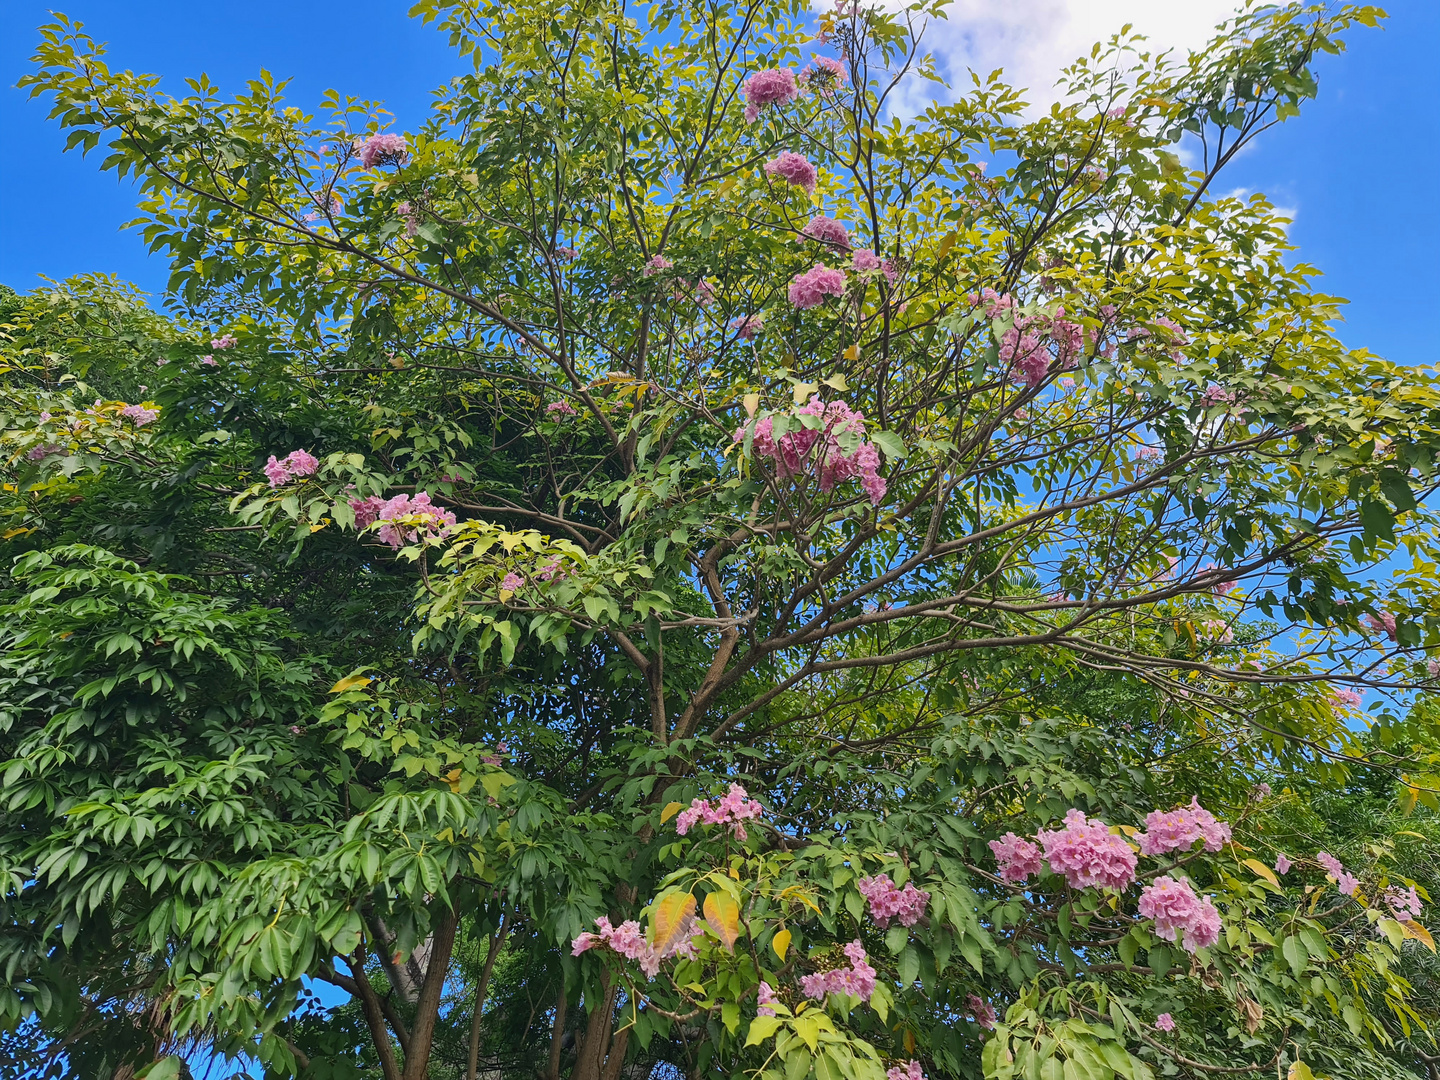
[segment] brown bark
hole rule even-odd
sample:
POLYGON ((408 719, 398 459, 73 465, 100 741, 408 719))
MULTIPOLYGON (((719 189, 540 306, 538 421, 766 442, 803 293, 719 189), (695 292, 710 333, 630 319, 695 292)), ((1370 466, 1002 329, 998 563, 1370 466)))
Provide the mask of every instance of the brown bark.
POLYGON ((559 1080, 560 1063, 567 1008, 567 995, 562 981, 556 1007, 556 1013, 552 1028, 552 1037, 545 1076, 545 1080, 559 1080))
POLYGON ((425 1080, 446 975, 448 970, 459 920, 457 912, 447 911, 432 935, 433 942, 425 977, 416 1006, 416 1018, 410 1034, 410 1046, 406 1056, 401 1080, 425 1080))
POLYGON ((489 942, 489 949, 475 991, 475 1000, 469 1036, 468 1059, 466 1076, 467 1080, 476 1080, 478 1071, 479 1039, 483 1007, 486 997, 488 985, 494 966, 510 928, 510 917, 504 917, 501 925, 489 942))
POLYGON ((356 955, 359 959, 345 958, 351 970, 361 1000, 362 1008, 382 1069, 384 1080, 401 1080, 401 1073, 396 1061, 391 1043, 391 1034, 380 1006, 379 998, 364 971, 364 951, 359 949, 356 955))
POLYGON ((615 1002, 618 995, 619 983, 607 972, 603 980, 599 999, 587 1003, 587 1021, 584 1036, 577 1049, 577 1060, 570 1080, 602 1080, 601 1071, 609 1044, 613 1021, 615 1002))
POLYGON ((602 1080, 618 1080, 625 1061, 626 1052, 631 1028, 626 1027, 615 1035, 602 1074, 602 1080))

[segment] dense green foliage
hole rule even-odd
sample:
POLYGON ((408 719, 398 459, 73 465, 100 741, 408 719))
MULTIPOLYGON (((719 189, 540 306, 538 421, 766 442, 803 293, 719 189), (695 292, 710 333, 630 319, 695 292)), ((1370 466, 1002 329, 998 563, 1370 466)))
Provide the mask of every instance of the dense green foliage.
POLYGON ((875 1080, 912 1062, 932 1079, 1147 1080, 1156 1075, 1435 1077, 1440 970, 1419 904, 1440 887, 1437 541, 1426 499, 1438 482, 1440 380, 1342 344, 1331 330, 1341 302, 1317 291, 1268 201, 1218 195, 1224 165, 1317 92, 1312 62, 1378 11, 1287 6, 1237 16, 1206 52, 1179 63, 1119 37, 1067 70, 1067 103, 1032 121, 998 76, 907 120, 889 105, 933 73, 920 44, 930 5, 810 15, 796 3, 422 3, 415 12, 451 35, 461 61, 424 124, 333 94, 319 119, 289 105, 268 75, 231 102, 202 80, 174 99, 152 77, 112 71, 76 23, 46 27, 30 84, 78 145, 142 184, 140 230, 173 267, 164 314, 118 282, 86 278, 0 301, 0 710, 2 1042, 30 1074, 166 1080, 192 1050, 246 1059, 253 1074, 311 1080, 684 1075, 875 1080), (1077 809, 1136 870, 1112 889, 1044 872, 1008 876, 989 843, 1052 828, 1077 809), (1218 913, 1217 941, 1175 941, 1137 900, 1173 878, 1218 913), (1196 800, 1232 833, 1153 852, 1151 815, 1196 800), (862 995, 807 995, 801 979, 844 968, 856 941, 876 974, 862 995), (867 896, 877 874, 928 893, 915 918, 891 922, 867 896), (695 816, 737 782, 757 801, 741 829, 695 816), (637 920, 645 937, 592 942, 598 919, 637 920))

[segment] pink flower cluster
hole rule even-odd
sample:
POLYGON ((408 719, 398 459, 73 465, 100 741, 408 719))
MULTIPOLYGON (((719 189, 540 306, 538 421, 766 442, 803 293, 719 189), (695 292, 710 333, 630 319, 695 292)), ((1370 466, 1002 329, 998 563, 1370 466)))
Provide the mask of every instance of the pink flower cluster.
MULTIPOLYGON (((1085 343, 1084 331, 1080 325, 1064 318, 1065 309, 1061 306, 1052 317, 1041 314, 1030 316, 1017 315, 1012 326, 1003 333, 999 345, 999 358, 1007 364, 1014 381, 1033 387, 1043 382, 1049 370, 1053 355, 1062 368, 1072 368, 1078 362, 1085 343)), ((979 294, 969 293, 967 298, 971 306, 983 310, 986 316, 993 319, 1015 307, 1013 297, 985 287, 979 294)))
MULTIPOLYGON (((878 451, 873 444, 865 440, 865 422, 863 413, 849 408, 844 402, 833 401, 825 405, 817 394, 797 414, 824 418, 822 428, 812 429, 796 425, 777 441, 773 436, 773 418, 767 416, 753 423, 753 445, 755 452, 772 460, 780 476, 799 474, 809 469, 817 471, 820 491, 829 492, 840 482, 856 476, 874 506, 879 504, 887 490, 886 480, 878 474, 880 463, 878 451), (859 439, 848 455, 841 445, 842 437, 859 439)), ((750 434, 751 427, 748 423, 735 432, 734 441, 739 444, 750 434)))
POLYGON ((227 333, 219 337, 212 339, 210 343, 212 348, 217 351, 221 351, 232 348, 238 345, 238 339, 232 335, 227 333))
POLYGON ((402 166, 408 158, 408 143, 403 136, 392 133, 376 133, 363 140, 355 139, 353 149, 358 153, 362 167, 367 170, 378 164, 394 163, 402 166))
POLYGON ((1292 866, 1291 860, 1282 852, 1277 854, 1275 865, 1275 870, 1277 874, 1282 876, 1288 873, 1292 866))
POLYGON ((876 988, 876 971, 868 962, 868 957, 861 943, 858 939, 844 946, 844 951, 851 964, 847 967, 802 976, 800 980, 802 991, 806 997, 815 1000, 823 1000, 829 993, 844 994, 867 1000, 876 988))
POLYGON ((757 801, 749 799, 745 788, 732 782, 726 795, 712 804, 708 801, 697 798, 693 800, 689 808, 682 810, 676 818, 676 833, 684 837, 696 823, 710 825, 720 824, 728 825, 732 833, 737 839, 744 841, 748 835, 742 823, 746 820, 759 818, 765 808, 757 801))
POLYGON ((1377 614, 1365 616, 1365 622, 1374 633, 1383 633, 1392 641, 1398 640, 1397 619, 1393 613, 1386 611, 1382 611, 1377 614))
POLYGON ((378 521, 383 523, 377 533, 379 540, 396 550, 424 534, 427 539, 443 537, 456 522, 456 514, 433 504, 427 492, 412 497, 405 493, 388 499, 373 495, 363 500, 350 500, 349 504, 354 512, 356 527, 363 530, 378 521), (405 517, 418 518, 417 522, 402 524, 395 523, 405 517))
POLYGON ((664 952, 657 952, 647 939, 639 923, 634 920, 628 920, 614 928, 607 917, 596 918, 597 932, 583 932, 572 940, 572 956, 578 956, 589 950, 604 945, 622 956, 637 962, 647 979, 652 980, 658 975, 661 961, 675 955, 693 955, 694 949, 692 940, 694 924, 693 915, 688 921, 688 925, 677 934, 671 947, 664 952))
POLYGON ((1154 1027, 1158 1030, 1165 1032, 1171 1032, 1175 1030, 1176 1024, 1171 1014, 1167 1012, 1158 1015, 1154 1023, 1154 1027))
POLYGON ((658 254, 651 257, 644 265, 642 269, 642 277, 649 278, 673 267, 673 261, 663 256, 658 254))
POLYGON ((856 883, 857 890, 868 900, 870 914, 880 928, 886 928, 893 917, 902 925, 908 927, 915 925, 925 913, 930 895, 928 891, 917 889, 912 882, 907 882, 903 890, 897 887, 889 876, 878 874, 872 877, 858 879, 856 883))
POLYGON ((818 262, 809 270, 795 277, 788 286, 788 298, 793 306, 802 311, 822 304, 826 296, 842 297, 845 290, 845 273, 841 270, 828 268, 818 262))
POLYGON ((769 983, 762 980, 758 986, 757 1009, 757 1016, 775 1016, 776 1014, 772 1006, 778 1002, 778 999, 769 983))
POLYGON ((1001 879, 1008 882, 1023 882, 1032 874, 1039 874, 1043 868, 1043 862, 1039 847, 1035 844, 1018 836, 1012 831, 1006 833, 1001 839, 989 841, 989 846, 998 861, 1001 879))
POLYGON ((1205 852, 1219 851, 1231 838, 1231 827, 1226 823, 1217 821, 1213 814, 1200 806, 1197 798, 1193 797, 1190 806, 1170 811, 1153 811, 1146 815, 1146 832, 1135 837, 1143 855, 1152 856, 1168 852, 1189 850, 1197 840, 1203 840, 1205 852))
POLYGON ((1213 620, 1202 620, 1199 626, 1207 638, 1221 644, 1233 643, 1234 637, 1233 631, 1227 622, 1219 619, 1213 620))
POLYGON ((797 81, 803 88, 814 91, 824 96, 829 96, 848 83, 848 73, 843 62, 837 58, 822 56, 813 57, 814 65, 801 71, 797 81))
POLYGON ((756 72, 745 83, 743 91, 747 103, 744 113, 746 123, 753 123, 758 119, 761 110, 770 106, 788 103, 795 100, 799 93, 795 71, 791 69, 769 69, 756 72))
POLYGON ((992 1030, 998 1018, 996 1009, 992 1005, 975 994, 971 993, 967 997, 966 1007, 980 1027, 986 1030, 992 1030))
POLYGON ((418 216, 412 204, 407 200, 396 205, 396 213, 405 224, 405 235, 412 238, 418 234, 419 226, 418 216))
POLYGON ((851 247, 848 232, 843 224, 826 215, 816 215, 801 229, 801 236, 849 251, 851 247))
POLYGON ((1341 893, 1353 896, 1359 887, 1359 878, 1347 872, 1339 859, 1323 851, 1316 855, 1316 861, 1325 869, 1328 877, 1335 880, 1341 893))
POLYGON ((120 410, 120 415, 130 420, 137 427, 142 427, 154 421, 159 416, 159 410, 150 408, 137 404, 130 404, 120 410))
POLYGON ((525 585, 525 578, 516 572, 511 571, 507 574, 501 582, 500 587, 501 591, 513 593, 525 585))
POLYGON ((1201 399, 1202 404, 1207 407, 1213 407, 1222 405, 1229 406, 1238 402, 1239 396, 1237 391, 1227 389, 1217 384, 1209 384, 1206 389, 1201 399))
POLYGON ((1035 836, 1044 850, 1044 857, 1052 871, 1063 875, 1072 888, 1099 887, 1122 891, 1136 879, 1136 854, 1123 837, 1112 834, 1102 821, 1089 819, 1079 809, 1072 809, 1066 813, 1063 829, 1051 831, 1039 830, 1035 836))
POLYGON ((887 1070, 886 1080, 926 1080, 921 1063, 911 1058, 905 1066, 894 1066, 887 1070))
POLYGON ((43 460, 46 457, 59 453, 62 448, 57 444, 45 444, 33 447, 26 453, 26 459, 32 462, 43 460))
POLYGON ((294 450, 282 460, 278 460, 272 454, 263 469, 272 488, 280 486, 296 478, 312 475, 318 470, 319 461, 305 450, 294 450))
POLYGON ((559 414, 565 416, 574 416, 579 415, 577 411, 567 400, 558 400, 547 405, 545 411, 547 415, 559 414))
POLYGON ((870 249, 860 249, 855 252, 852 258, 852 268, 857 272, 863 273, 878 270, 882 271, 888 284, 893 285, 900 275, 892 259, 883 259, 870 249))
POLYGON ((1353 709, 1359 709, 1363 703, 1363 698, 1360 692, 1348 687, 1332 687, 1329 692, 1331 698, 1342 706, 1353 709))
POLYGON ((1423 909, 1423 905, 1415 886, 1411 884, 1406 891, 1398 888, 1391 888, 1386 891, 1385 896, 1386 903, 1390 906, 1396 918, 1403 921, 1418 921, 1423 909))
POLYGON ((804 188, 807 193, 813 193, 817 182, 818 174, 816 167, 804 156, 791 151, 783 151, 775 158, 765 163, 764 170, 768 175, 777 177, 792 185, 804 188))
POLYGON ((1156 933, 1180 942, 1183 932, 1183 948, 1191 953, 1214 944, 1218 941, 1221 924, 1219 912, 1209 899, 1196 896, 1187 879, 1161 875, 1142 891, 1138 906, 1140 916, 1154 920, 1156 933))
POLYGON ((764 319, 762 314, 752 315, 753 316, 739 317, 731 321, 730 326, 741 340, 749 341, 754 339, 764 327, 764 319))

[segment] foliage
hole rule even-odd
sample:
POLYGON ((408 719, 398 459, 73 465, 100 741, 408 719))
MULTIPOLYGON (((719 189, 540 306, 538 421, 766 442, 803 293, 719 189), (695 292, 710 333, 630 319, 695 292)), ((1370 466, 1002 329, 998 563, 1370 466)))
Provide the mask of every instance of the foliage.
POLYGON ((230 102, 202 77, 174 99, 149 75, 113 71, 76 22, 45 27, 29 84, 81 148, 143 186, 138 229, 172 267, 167 315, 118 282, 91 277, 0 300, 4 326, 0 861, 5 877, 0 1014, 39 1071, 88 1077, 175 1076, 193 1047, 242 1058, 266 1077, 542 1076, 613 1080, 667 1064, 692 1076, 1146 1079, 1158 1074, 1409 1076, 1434 1065, 1436 961, 1422 908, 1436 888, 1440 601, 1431 495, 1440 445, 1440 381, 1341 343, 1331 329, 1342 302, 1318 291, 1266 199, 1215 194, 1234 154, 1317 93, 1313 62, 1377 10, 1292 6, 1247 10, 1183 62, 1120 35, 1066 71, 1066 103, 1032 120, 998 74, 911 117, 895 104, 937 75, 920 42, 939 5, 808 13, 796 3, 420 4, 415 14, 451 35, 465 70, 438 90, 431 119, 391 128, 378 105, 329 94, 320 120, 288 104, 268 73, 230 102), (1185 934, 1167 933, 1148 905, 1168 886, 1188 896, 1185 934), (1129 868, 1104 889, 1049 850, 1129 868), (1168 812, 1203 835, 1161 844, 1168 812))

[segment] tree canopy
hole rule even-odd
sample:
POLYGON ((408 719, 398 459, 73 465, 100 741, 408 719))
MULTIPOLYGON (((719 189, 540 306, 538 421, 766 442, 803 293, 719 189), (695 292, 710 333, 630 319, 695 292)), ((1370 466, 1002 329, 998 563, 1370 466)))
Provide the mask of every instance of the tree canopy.
POLYGON ((1064 71, 1062 102, 1036 116, 998 72, 914 106, 939 76, 922 40, 941 3, 812 11, 796 2, 419 2, 413 13, 451 37, 458 65, 423 119, 332 92, 307 113, 268 72, 231 101, 202 75, 173 97, 155 76, 113 70, 79 23, 56 16, 24 81, 82 149, 142 191, 136 229, 172 269, 162 305, 103 276, 0 295, 0 766, 1 1046, 31 1076, 170 1080, 196 1051, 237 1059, 266 1079, 754 1077, 758 1080, 1151 1080, 1156 1076, 1439 1076, 1440 971, 1427 906, 1440 881, 1440 546, 1427 500, 1440 482, 1440 379, 1339 340, 1340 299, 1322 293, 1266 197, 1225 194, 1225 166, 1318 93, 1315 61, 1384 15, 1372 7, 1289 4, 1238 13, 1200 54, 1157 54, 1124 30, 1064 71))

